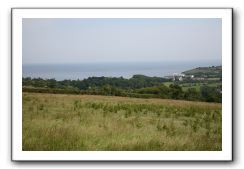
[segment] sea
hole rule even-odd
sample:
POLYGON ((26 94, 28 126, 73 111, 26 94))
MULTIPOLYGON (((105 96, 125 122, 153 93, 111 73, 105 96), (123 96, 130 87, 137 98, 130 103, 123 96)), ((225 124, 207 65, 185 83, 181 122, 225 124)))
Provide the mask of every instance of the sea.
POLYGON ((184 71, 199 67, 212 66, 217 66, 221 65, 221 61, 205 61, 179 62, 174 62, 118 62, 100 63, 96 62, 92 63, 78 63, 70 64, 72 63, 62 64, 22 64, 22 76, 25 77, 38 78, 49 79, 53 78, 59 81, 64 80, 78 80, 76 79, 82 80, 89 77, 117 77, 130 78, 134 75, 141 74, 139 75, 144 75, 152 77, 160 77, 169 76, 175 73, 180 73, 184 71))

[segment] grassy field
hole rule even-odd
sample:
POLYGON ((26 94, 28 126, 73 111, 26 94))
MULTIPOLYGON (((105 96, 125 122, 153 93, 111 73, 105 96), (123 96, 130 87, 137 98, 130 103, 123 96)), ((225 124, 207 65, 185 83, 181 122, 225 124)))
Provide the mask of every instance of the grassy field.
POLYGON ((64 150, 92 150, 130 150, 134 151, 141 150, 167 151, 190 150, 207 150, 220 151, 222 148, 222 121, 221 104, 211 103, 169 100, 157 99, 141 99, 120 97, 81 95, 45 94, 29 93, 23 93, 23 125, 22 142, 24 151, 37 151, 42 150, 47 151, 64 150))
MULTIPOLYGON (((187 83, 182 83, 178 85, 181 86, 183 91, 186 91, 191 88, 195 88, 197 92, 198 91, 199 92, 201 87, 204 86, 212 87, 216 87, 222 84, 221 82, 207 83, 202 83, 198 82, 194 83, 189 83, 185 82, 187 83)), ((163 84, 168 87, 172 84, 174 84, 174 82, 164 82, 163 84)))

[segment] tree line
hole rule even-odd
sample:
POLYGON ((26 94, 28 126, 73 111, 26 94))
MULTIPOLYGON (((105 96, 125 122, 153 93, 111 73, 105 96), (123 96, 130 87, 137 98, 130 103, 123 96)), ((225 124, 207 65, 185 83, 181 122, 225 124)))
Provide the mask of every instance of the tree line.
POLYGON ((124 89, 134 89, 153 86, 158 85, 164 82, 170 81, 171 80, 159 77, 150 77, 142 75, 134 75, 132 78, 128 79, 121 77, 90 77, 86 79, 82 80, 66 80, 58 81, 54 79, 31 78, 30 77, 24 78, 22 80, 23 86, 43 87, 48 88, 60 88, 64 89, 69 88, 76 88, 82 90, 86 90, 93 87, 101 87, 107 85, 108 85, 124 89))
POLYGON ((58 81, 54 79, 31 78, 29 77, 22 79, 23 89, 24 92, 52 93, 77 94, 103 95, 112 96, 136 97, 139 98, 152 98, 175 99, 197 101, 218 102, 222 102, 221 86, 217 87, 201 86, 200 91, 198 91, 194 88, 190 88, 185 91, 182 90, 182 87, 177 84, 172 84, 166 87, 163 83, 171 80, 163 78, 157 77, 150 77, 142 75, 134 75, 132 78, 128 79, 121 77, 90 77, 86 79, 82 80, 68 80, 58 81))

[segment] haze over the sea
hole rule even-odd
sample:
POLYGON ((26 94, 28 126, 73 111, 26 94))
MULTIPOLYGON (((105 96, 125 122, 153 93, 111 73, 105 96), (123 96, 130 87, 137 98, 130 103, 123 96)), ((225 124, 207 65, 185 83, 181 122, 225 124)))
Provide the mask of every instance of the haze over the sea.
POLYGON ((162 77, 176 73, 180 73, 187 70, 194 68, 198 65, 197 67, 202 66, 209 66, 209 65, 213 66, 221 65, 221 63, 217 62, 203 62, 199 63, 193 62, 146 62, 114 63, 95 63, 73 64, 31 64, 23 65, 23 77, 29 77, 36 78, 40 77, 46 79, 54 78, 57 80, 71 79, 72 80, 82 79, 90 77, 99 77, 103 76, 108 77, 118 77, 131 78, 133 75, 138 74, 154 77, 152 76, 162 77))
POLYGON ((158 18, 129 18, 112 19, 108 18, 98 19, 94 18, 86 19, 78 19, 64 18, 60 19, 46 18, 25 18, 23 21, 23 44, 23 76, 63 79, 67 78, 71 79, 84 78, 88 76, 122 76, 127 78, 134 74, 142 74, 161 77, 169 74, 173 72, 178 72, 201 66, 212 66, 221 65, 222 59, 222 23, 221 19, 215 18, 201 18, 187 19, 183 18, 179 19, 175 18, 164 19, 158 18))

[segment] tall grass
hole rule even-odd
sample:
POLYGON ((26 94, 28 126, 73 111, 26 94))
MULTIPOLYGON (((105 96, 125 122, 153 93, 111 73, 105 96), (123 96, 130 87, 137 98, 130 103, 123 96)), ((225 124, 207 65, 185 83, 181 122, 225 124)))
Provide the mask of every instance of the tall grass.
POLYGON ((209 150, 218 151, 222 149, 222 121, 221 104, 194 102, 154 99, 142 99, 99 96, 40 94, 32 93, 23 93, 23 150, 25 151, 76 150, 149 150, 157 151, 178 150, 190 150, 194 151, 201 150, 205 151, 209 150))

